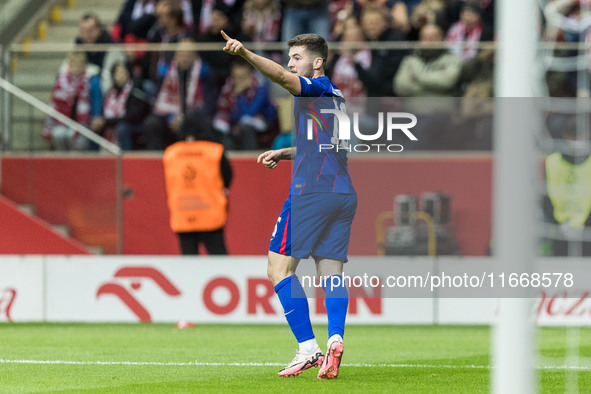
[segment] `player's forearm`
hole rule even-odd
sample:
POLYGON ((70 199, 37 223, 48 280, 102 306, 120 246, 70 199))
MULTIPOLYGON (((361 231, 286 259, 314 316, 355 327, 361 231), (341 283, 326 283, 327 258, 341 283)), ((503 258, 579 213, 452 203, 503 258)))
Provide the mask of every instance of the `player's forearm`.
POLYGON ((287 148, 283 148, 280 150, 281 156, 280 155, 281 160, 291 160, 295 157, 296 153, 296 147, 291 147, 287 148))
POLYGON ((289 77, 290 73, 284 69, 281 65, 271 60, 256 54, 249 50, 245 50, 243 57, 246 60, 251 64, 266 77, 272 81, 289 90, 287 78, 289 77))
POLYGON ((226 42, 226 46, 222 49, 227 53, 234 55, 239 55, 245 59, 267 78, 276 83, 295 95, 299 95, 301 92, 300 80, 298 76, 287 71, 280 65, 273 61, 258 55, 246 49, 240 41, 230 38, 222 29, 221 33, 226 42))

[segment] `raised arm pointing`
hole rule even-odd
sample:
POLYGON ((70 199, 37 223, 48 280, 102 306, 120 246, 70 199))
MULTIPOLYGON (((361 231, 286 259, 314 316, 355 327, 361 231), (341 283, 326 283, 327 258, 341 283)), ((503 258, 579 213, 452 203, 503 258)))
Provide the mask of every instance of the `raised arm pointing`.
POLYGON ((226 46, 222 49, 228 54, 241 56, 251 64, 265 76, 273 82, 278 84, 295 95, 299 95, 301 91, 300 81, 297 75, 286 70, 282 66, 271 60, 258 55, 245 48, 243 44, 239 41, 230 37, 222 30, 221 33, 226 42, 226 46))

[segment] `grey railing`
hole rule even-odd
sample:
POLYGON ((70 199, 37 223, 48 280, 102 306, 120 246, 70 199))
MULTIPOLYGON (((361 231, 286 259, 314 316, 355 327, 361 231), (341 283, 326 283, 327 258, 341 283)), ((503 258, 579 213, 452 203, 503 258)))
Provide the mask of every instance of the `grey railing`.
MULTIPOLYGON (((116 145, 104 139, 89 129, 60 113, 45 103, 19 88, 4 78, 0 78, 0 89, 3 96, 10 95, 23 101, 32 108, 41 112, 47 116, 51 117, 79 133, 84 137, 95 143, 106 152, 115 156, 116 164, 116 172, 115 176, 116 180, 116 220, 117 242, 117 254, 123 253, 123 171, 122 150, 116 145)), ((2 130, 1 134, 4 141, 10 135, 9 130, 2 130)))

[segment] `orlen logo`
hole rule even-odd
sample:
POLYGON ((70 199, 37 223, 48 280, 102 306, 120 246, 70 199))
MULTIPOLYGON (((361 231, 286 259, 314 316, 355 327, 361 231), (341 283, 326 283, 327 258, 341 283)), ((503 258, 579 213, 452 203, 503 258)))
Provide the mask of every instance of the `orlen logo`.
POLYGON ((0 316, 5 316, 7 321, 12 321, 10 313, 13 304, 17 294, 16 290, 12 288, 5 288, 0 291, 0 316))
MULTIPOLYGON (((379 152, 385 150, 392 153, 402 152, 404 148, 401 144, 366 143, 348 144, 351 137, 351 122, 349 117, 346 112, 344 103, 335 103, 337 109, 321 109, 319 114, 316 110, 308 113, 309 119, 307 119, 307 140, 315 140, 317 137, 318 129, 323 129, 328 130, 328 125, 322 114, 333 114, 336 121, 333 121, 333 133, 330 144, 324 143, 320 143, 318 148, 319 152, 334 151, 343 151, 364 153, 372 151, 379 152)), ((359 129, 359 113, 353 113, 353 131, 356 137, 361 141, 375 141, 381 138, 384 132, 384 117, 386 120, 386 138, 388 142, 393 140, 394 131, 401 131, 409 140, 414 141, 418 140, 410 130, 417 124, 417 120, 416 116, 410 113, 398 112, 389 112, 385 114, 382 112, 378 112, 378 130, 373 134, 362 134, 359 129), (408 119, 409 123, 395 123, 396 119, 408 119)))
POLYGON ((114 275, 114 279, 121 279, 126 278, 131 279, 129 290, 117 281, 106 283, 100 286, 96 295, 97 300, 101 295, 109 294, 117 296, 138 318, 142 322, 151 322, 151 317, 149 311, 134 297, 130 291, 136 291, 141 288, 143 280, 151 280, 167 295, 173 297, 179 296, 181 293, 174 284, 159 271, 155 268, 142 266, 136 266, 132 267, 124 267, 118 270, 114 275))
MULTIPOLYGON (((247 315, 261 315, 261 310, 264 315, 276 315, 284 312, 275 309, 273 302, 276 296, 271 282, 266 278, 246 278, 246 286, 241 290, 238 282, 233 279, 221 276, 213 278, 206 283, 203 292, 203 302, 207 310, 217 315, 228 315, 240 310, 240 300, 246 297, 247 315), (229 295, 229 299, 225 302, 217 301, 213 294, 220 290, 229 295)), ((350 296, 348 314, 353 315, 358 315, 358 304, 363 301, 372 315, 382 315, 382 289, 378 287, 369 290, 359 287, 353 287, 348 290, 350 296)), ((316 288, 315 300, 313 300, 311 312, 317 315, 325 315, 326 311, 324 299, 324 293, 322 289, 316 288)))

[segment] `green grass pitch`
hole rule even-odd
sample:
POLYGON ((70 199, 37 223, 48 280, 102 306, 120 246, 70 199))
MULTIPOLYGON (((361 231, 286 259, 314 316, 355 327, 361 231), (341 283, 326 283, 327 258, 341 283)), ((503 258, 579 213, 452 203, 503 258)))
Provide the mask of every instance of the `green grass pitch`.
MULTIPOLYGON (((57 391, 79 393, 122 392, 151 393, 182 392, 274 392, 306 392, 310 393, 363 392, 485 393, 490 391, 491 329, 483 326, 347 326, 343 364, 339 378, 331 381, 316 380, 317 369, 308 370, 299 376, 285 379, 277 377, 277 371, 293 357, 296 344, 287 327, 280 325, 201 325, 188 329, 178 329, 171 324, 25 324, 3 323, 0 327, 0 393, 57 391)), ((575 371, 558 368, 538 369, 538 391, 552 393, 565 392, 565 382, 577 382, 579 392, 591 392, 591 367, 575 371)), ((567 336, 565 328, 545 328, 538 331, 538 364, 542 367, 555 367, 565 365, 567 336)), ((581 328, 579 352, 581 357, 591 358, 591 328, 581 328)), ((314 326, 323 349, 327 338, 326 326, 314 326)))

